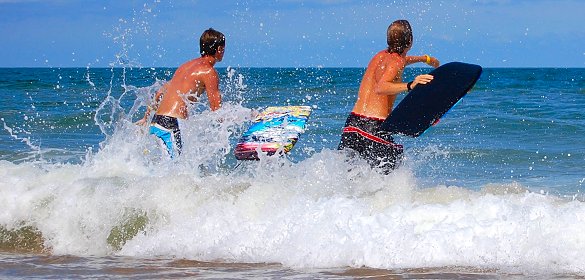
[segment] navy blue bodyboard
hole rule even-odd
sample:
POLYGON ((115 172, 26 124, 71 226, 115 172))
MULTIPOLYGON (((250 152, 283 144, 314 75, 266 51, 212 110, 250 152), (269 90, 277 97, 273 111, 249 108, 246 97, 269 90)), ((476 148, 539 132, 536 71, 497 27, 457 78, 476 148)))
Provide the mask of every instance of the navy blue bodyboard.
POLYGON ((381 130, 387 131, 391 134, 400 134, 413 137, 418 137, 434 124, 465 95, 475 84, 479 78, 482 72, 482 67, 478 65, 456 62, 452 62, 443 65, 428 73, 434 76, 433 80, 426 85, 420 84, 408 93, 381 125, 381 130))

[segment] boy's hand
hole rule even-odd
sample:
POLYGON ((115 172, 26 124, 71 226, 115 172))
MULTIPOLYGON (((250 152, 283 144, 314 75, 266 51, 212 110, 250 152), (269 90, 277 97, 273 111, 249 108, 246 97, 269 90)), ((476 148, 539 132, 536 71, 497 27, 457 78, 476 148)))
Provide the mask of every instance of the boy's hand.
POLYGON ((134 123, 137 125, 140 126, 145 126, 147 123, 146 118, 142 118, 144 119, 141 119, 134 123))
POLYGON ((411 88, 413 89, 419 84, 426 84, 432 81, 433 80, 433 76, 429 74, 421 74, 423 75, 416 76, 412 83, 411 88))

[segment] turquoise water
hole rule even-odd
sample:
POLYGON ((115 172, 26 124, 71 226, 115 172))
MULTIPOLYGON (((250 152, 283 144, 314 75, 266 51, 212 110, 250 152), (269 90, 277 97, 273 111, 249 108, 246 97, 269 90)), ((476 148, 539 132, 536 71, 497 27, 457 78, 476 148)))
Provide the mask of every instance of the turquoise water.
MULTIPOLYGON (((0 176, 0 203, 3 209, 0 219, 0 248, 4 265, 28 262, 29 254, 77 257, 88 269, 97 262, 103 265, 111 260, 143 264, 152 257, 165 265, 178 259, 214 263, 220 270, 232 270, 231 262, 253 264, 256 277, 273 272, 283 277, 326 277, 321 272, 363 267, 401 273, 430 269, 431 273, 504 273, 570 275, 585 276, 584 200, 585 126, 585 69, 487 68, 472 91, 434 127, 416 139, 400 136, 396 138, 406 149, 405 163, 388 177, 377 173, 360 161, 346 161, 345 155, 335 150, 344 121, 352 107, 364 68, 220 68, 224 107, 218 112, 210 112, 204 100, 192 106, 191 118, 181 123, 186 151, 178 161, 164 161, 154 139, 132 123, 142 117, 144 106, 162 82, 169 79, 174 69, 159 68, 109 69, 82 68, 46 69, 13 68, 0 70, 0 176), (250 110, 276 105, 310 105, 314 109, 304 133, 289 156, 239 164, 232 155, 236 140, 250 123, 250 110), (121 227, 132 233, 115 238, 121 227)), ((405 80, 431 69, 410 67, 405 73, 405 80)), ((114 271, 96 277, 124 275, 114 271)), ((199 263, 187 265, 200 269, 199 263)), ((244 275, 250 270, 239 267, 244 275)))

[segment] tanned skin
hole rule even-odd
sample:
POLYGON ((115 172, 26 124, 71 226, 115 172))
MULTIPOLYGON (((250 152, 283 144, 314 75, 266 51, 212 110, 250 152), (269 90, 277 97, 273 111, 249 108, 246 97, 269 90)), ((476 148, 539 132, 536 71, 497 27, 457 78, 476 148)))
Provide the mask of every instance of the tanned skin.
MULTIPOLYGON (((408 90, 407 83, 402 82, 402 74, 406 65, 418 62, 427 62, 427 56, 405 56, 410 47, 401 54, 388 52, 388 50, 384 50, 377 53, 371 60, 368 65, 360 86, 357 100, 352 112, 369 117, 384 119, 391 113, 394 103, 398 94, 408 90)), ((426 84, 433 80, 433 76, 428 74, 424 74, 416 77, 411 85, 411 89, 414 88, 419 84, 426 84)), ((438 67, 440 63, 436 58, 430 57, 429 66, 438 67)))
MULTIPOLYGON (((215 63, 222 61, 224 54, 225 46, 219 46, 215 55, 205 55, 187 62, 180 66, 173 75, 172 79, 165 84, 155 95, 154 102, 159 105, 156 109, 156 115, 163 115, 183 119, 188 118, 188 101, 195 102, 204 91, 207 93, 209 103, 212 111, 218 110, 221 106, 221 94, 219 90, 219 77, 217 72, 214 68, 215 63)), ((147 124, 151 109, 149 105, 143 119, 139 120, 136 124, 147 124)))

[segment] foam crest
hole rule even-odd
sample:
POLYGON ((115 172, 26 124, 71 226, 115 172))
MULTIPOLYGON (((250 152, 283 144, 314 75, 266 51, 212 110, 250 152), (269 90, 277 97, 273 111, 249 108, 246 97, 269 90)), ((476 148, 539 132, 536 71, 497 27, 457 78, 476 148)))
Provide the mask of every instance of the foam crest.
MULTIPOLYGON (((3 178, 0 197, 1 205, 9 205, 0 217, 0 223, 9 230, 28 225, 40 230, 44 241, 43 246, 56 254, 95 255, 117 254, 142 257, 163 256, 241 262, 277 262, 296 267, 316 267, 363 266, 385 268, 464 266, 507 269, 511 271, 573 271, 582 269, 583 259, 577 252, 584 250, 582 234, 585 208, 582 202, 529 192, 518 184, 502 185, 490 184, 477 191, 455 186, 438 186, 420 189, 415 178, 407 167, 386 176, 376 173, 363 162, 347 160, 342 152, 325 150, 297 163, 281 158, 265 158, 258 162, 248 162, 233 170, 220 166, 217 172, 204 173, 191 169, 214 157, 186 153, 182 160, 154 162, 143 156, 142 148, 127 144, 130 140, 141 139, 140 128, 130 126, 125 133, 115 134, 105 147, 82 164, 0 163, 3 178)), ((213 133, 201 133, 200 138, 229 134, 230 120, 224 119, 213 133)), ((217 152, 227 147, 219 144, 208 149, 217 152)))
POLYGON ((157 229, 138 236, 126 244, 120 253, 137 256, 166 255, 207 260, 223 260, 241 262, 277 262, 296 267, 314 267, 363 266, 383 268, 465 266, 533 271, 537 269, 569 270, 579 267, 582 257, 575 256, 582 240, 578 232, 583 229, 578 217, 585 209, 581 202, 568 202, 533 193, 498 195, 475 193, 441 187, 434 191, 443 198, 441 202, 428 202, 424 195, 415 190, 413 201, 388 202, 384 208, 375 207, 375 195, 360 197, 351 196, 347 193, 331 196, 325 191, 317 196, 297 192, 286 183, 277 185, 251 182, 224 193, 216 193, 219 199, 194 201, 192 208, 168 213, 166 222, 157 229), (459 192, 458 198, 451 195, 459 192), (578 257, 569 260, 566 256, 578 257))

